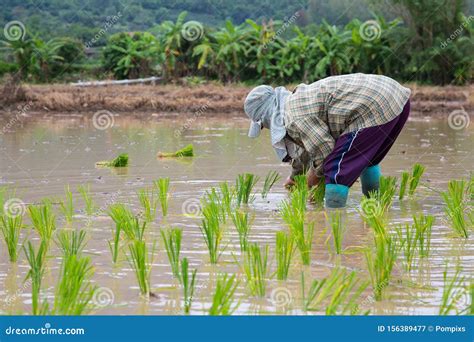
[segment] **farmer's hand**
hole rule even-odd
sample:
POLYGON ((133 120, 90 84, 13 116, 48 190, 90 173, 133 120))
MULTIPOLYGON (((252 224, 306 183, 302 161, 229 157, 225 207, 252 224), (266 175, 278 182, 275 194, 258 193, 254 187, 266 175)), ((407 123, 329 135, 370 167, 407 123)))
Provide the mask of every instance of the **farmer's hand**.
POLYGON ((295 183, 293 179, 289 176, 284 183, 284 187, 288 189, 292 188, 291 187, 295 185, 295 183))
POLYGON ((311 188, 318 185, 321 181, 322 179, 316 175, 313 169, 311 168, 310 168, 307 174, 307 179, 308 187, 311 188))

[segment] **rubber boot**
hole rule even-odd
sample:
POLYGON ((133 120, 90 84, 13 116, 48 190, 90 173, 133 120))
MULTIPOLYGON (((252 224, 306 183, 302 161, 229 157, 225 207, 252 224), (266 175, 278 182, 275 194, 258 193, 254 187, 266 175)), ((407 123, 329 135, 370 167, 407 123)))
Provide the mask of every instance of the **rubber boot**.
POLYGON ((381 175, 381 169, 379 165, 374 165, 376 166, 372 166, 365 168, 360 177, 362 187, 362 191, 365 196, 369 196, 369 192, 376 191, 379 189, 379 182, 381 175))
POLYGON ((342 208, 346 206, 349 191, 349 187, 343 185, 337 184, 326 184, 325 189, 325 206, 328 208, 342 208))

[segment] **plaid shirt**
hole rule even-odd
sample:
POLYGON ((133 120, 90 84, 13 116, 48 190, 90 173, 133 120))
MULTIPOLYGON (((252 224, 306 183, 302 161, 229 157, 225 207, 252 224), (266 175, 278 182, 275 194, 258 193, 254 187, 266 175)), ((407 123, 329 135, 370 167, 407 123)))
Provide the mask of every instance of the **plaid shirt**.
MULTIPOLYGON (((399 115, 409 98, 411 91, 392 79, 381 75, 369 75, 358 73, 346 75, 329 77, 308 85, 304 84, 299 85, 292 94, 288 96, 285 106, 285 125, 289 137, 304 149, 302 153, 307 153, 318 176, 323 176, 322 169, 324 159, 331 153, 339 136, 354 131, 387 123, 399 115)), ((300 173, 308 156, 301 156, 301 158, 295 158, 293 164, 294 170, 293 174, 300 173)))

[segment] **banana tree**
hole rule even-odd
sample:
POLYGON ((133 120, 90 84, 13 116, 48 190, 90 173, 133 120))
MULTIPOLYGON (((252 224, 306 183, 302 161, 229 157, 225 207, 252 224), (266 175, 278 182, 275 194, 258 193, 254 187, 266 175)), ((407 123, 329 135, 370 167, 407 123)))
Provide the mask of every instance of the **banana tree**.
POLYGON ((349 45, 351 38, 351 32, 347 31, 342 31, 335 26, 329 24, 324 20, 320 32, 314 42, 321 52, 322 52, 323 56, 316 65, 315 76, 320 77, 325 77, 329 71, 329 75, 339 75, 344 72, 351 72, 351 64, 349 56, 349 45))
POLYGON ((187 43, 182 34, 183 28, 187 14, 187 12, 183 11, 177 16, 176 22, 168 21, 164 21, 158 28, 158 32, 163 49, 164 66, 163 70, 165 78, 169 78, 173 75, 178 75, 182 73, 182 69, 186 66, 185 60, 185 55, 187 51, 187 43))
POLYGON ((238 26, 234 26, 231 21, 227 20, 223 29, 217 31, 214 35, 216 42, 216 62, 219 72, 223 77, 225 81, 235 80, 239 80, 241 70, 245 63, 249 47, 250 49, 250 43, 247 38, 249 34, 248 31, 244 29, 242 25, 238 26))

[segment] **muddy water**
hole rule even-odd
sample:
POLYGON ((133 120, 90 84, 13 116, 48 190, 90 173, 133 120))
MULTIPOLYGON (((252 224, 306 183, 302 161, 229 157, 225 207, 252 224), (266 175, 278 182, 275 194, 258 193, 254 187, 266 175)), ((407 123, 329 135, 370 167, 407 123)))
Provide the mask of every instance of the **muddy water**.
MULTIPOLYGON (((72 226, 86 229, 89 237, 86 252, 92 259, 95 269, 94 282, 101 287, 101 295, 96 301, 102 305, 94 314, 181 314, 181 290, 173 279, 159 233, 160 228, 171 226, 184 229, 182 255, 188 257, 192 268, 198 268, 196 295, 192 309, 194 314, 203 314, 209 308, 215 280, 219 272, 237 273, 242 280, 235 296, 241 302, 236 314, 301 314, 301 272, 307 280, 326 276, 336 264, 357 271, 362 278, 367 279, 365 261, 361 253, 349 253, 337 258, 329 252, 326 244, 327 228, 323 210, 311 207, 311 216, 316 225, 311 268, 299 265, 299 255, 295 254, 289 280, 285 282, 269 279, 266 299, 257 299, 250 297, 235 259, 239 259, 238 237, 231 223, 226 230, 225 250, 218 266, 209 266, 207 250, 199 230, 200 219, 195 215, 199 199, 206 190, 222 181, 234 182, 237 173, 252 172, 263 178, 269 170, 278 170, 284 178, 289 172, 288 166, 278 163, 268 143, 268 136, 252 141, 246 137, 246 124, 240 119, 218 120, 199 120, 183 127, 176 121, 143 121, 116 117, 113 127, 103 130, 96 129, 89 120, 68 116, 29 122, 14 122, 5 133, 0 135, 0 185, 16 189, 16 196, 28 204, 37 202, 44 197, 62 198, 65 184, 69 184, 74 193, 76 215, 72 226), (148 241, 159 240, 159 250, 153 265, 151 284, 156 297, 146 300, 139 296, 135 276, 123 254, 119 263, 113 266, 107 242, 112 238, 112 220, 100 211, 91 221, 85 216, 83 203, 77 192, 77 185, 90 183, 94 199, 102 211, 113 202, 128 203, 138 214, 140 210, 135 191, 148 186, 159 177, 171 177, 170 215, 164 220, 159 209, 156 219, 149 228, 148 241), (196 157, 188 160, 157 160, 156 151, 172 151, 189 143, 194 143, 196 157), (130 166, 121 170, 95 169, 95 161, 110 159, 122 152, 130 153, 130 166)), ((436 314, 441 298, 445 263, 449 262, 451 275, 458 259, 465 277, 472 277, 474 269, 474 246, 472 237, 467 240, 453 238, 444 218, 441 199, 438 194, 423 186, 415 200, 395 201, 390 213, 392 224, 408 222, 413 214, 423 212, 437 216, 432 239, 432 256, 408 275, 400 266, 394 270, 394 280, 388 288, 385 300, 374 304, 369 289, 360 298, 361 306, 375 314, 436 314)), ((424 183, 432 188, 444 190, 449 179, 467 177, 474 164, 472 150, 473 130, 455 131, 444 121, 422 121, 410 121, 383 164, 384 174, 398 175, 417 161, 427 166, 424 183)), ((31 312, 30 283, 23 283, 28 268, 23 252, 16 266, 9 263, 3 241, 0 253, 0 311, 7 314, 31 312)), ((277 212, 280 202, 286 198, 286 191, 277 183, 265 201, 258 194, 248 210, 255 215, 249 240, 270 245, 272 271, 276 270, 273 252, 276 231, 286 229, 277 212)), ((351 191, 349 206, 344 217, 347 226, 343 246, 349 248, 367 245, 370 235, 356 210, 361 196, 360 186, 357 182, 351 191)), ((43 291, 51 302, 60 262, 59 251, 54 245, 45 276, 43 291)), ((25 229, 22 236, 38 241, 37 234, 25 229)), ((59 215, 58 228, 67 227, 59 215)))

